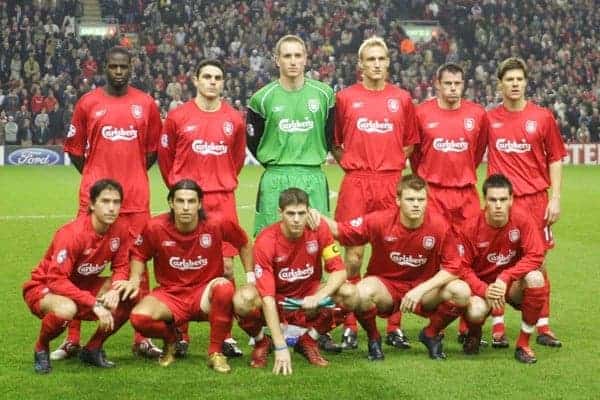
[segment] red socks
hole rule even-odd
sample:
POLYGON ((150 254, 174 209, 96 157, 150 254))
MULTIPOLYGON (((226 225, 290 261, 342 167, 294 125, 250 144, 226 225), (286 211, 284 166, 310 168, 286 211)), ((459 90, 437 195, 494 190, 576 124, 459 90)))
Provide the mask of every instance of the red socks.
POLYGON ((220 283, 213 285, 211 294, 209 319, 210 325, 210 342, 208 350, 208 354, 216 353, 221 353, 222 345, 227 336, 231 331, 233 320, 233 305, 234 285, 229 281, 226 283, 220 283))
POLYGON ((387 333, 390 333, 395 331, 400 328, 402 317, 402 313, 401 311, 397 311, 390 316, 387 321, 387 330, 386 328, 387 333))
POLYGON ((81 321, 75 319, 70 321, 68 327, 67 340, 72 343, 79 344, 80 342, 81 321))
POLYGON ((534 331, 537 320, 544 305, 545 300, 547 297, 547 287, 540 287, 538 288, 525 288, 523 291, 523 301, 521 305, 522 320, 521 329, 516 345, 518 347, 528 347, 530 335, 534 331))
POLYGON ((174 343, 176 339, 175 329, 173 325, 161 320, 153 320, 150 316, 139 314, 131 314, 130 319, 132 326, 138 331, 146 337, 153 338, 162 338, 167 343, 174 343))
POLYGON ((545 334, 550 332, 549 322, 550 308, 550 282, 548 278, 547 273, 544 272, 546 294, 543 306, 540 312, 539 318, 537 322, 537 328, 538 334, 545 334))
POLYGON ((255 337, 260 334, 262 328, 266 323, 263 318, 261 310, 257 308, 251 311, 250 313, 243 317, 238 317, 238 325, 251 337, 255 337))
POLYGON ((41 350, 49 351, 49 345, 50 341, 59 336, 63 332, 70 320, 65 319, 60 317, 53 313, 47 313, 42 320, 40 332, 39 336, 35 345, 35 351, 43 351, 41 350))
POLYGON ((380 340, 381 336, 377 328, 376 321, 377 312, 377 308, 375 306, 368 311, 358 314, 357 315, 358 320, 363 328, 367 333, 369 340, 380 340))
POLYGON ((116 310, 113 313, 114 326, 112 331, 106 331, 97 329, 88 342, 85 347, 92 350, 96 349, 101 348, 106 339, 111 336, 119 330, 124 323, 126 323, 129 318, 129 315, 133 306, 134 305, 128 302, 126 303, 120 303, 116 310))
MULTIPOLYGON (((346 315, 346 317, 344 321, 344 328, 345 328, 352 330, 355 334, 358 330, 357 320, 354 313, 351 312, 346 315)), ((359 275, 358 275, 354 277, 350 277, 346 280, 350 283, 356 285, 361 279, 359 275)))
POLYGON ((434 312, 430 317, 430 322, 424 331, 425 335, 429 337, 435 337, 453 321, 464 312, 465 307, 460 307, 450 301, 445 301, 438 305, 434 312))

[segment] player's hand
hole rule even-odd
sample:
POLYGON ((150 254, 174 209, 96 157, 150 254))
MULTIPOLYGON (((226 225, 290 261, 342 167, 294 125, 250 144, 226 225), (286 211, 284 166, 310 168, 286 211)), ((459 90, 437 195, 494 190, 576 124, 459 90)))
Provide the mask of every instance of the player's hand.
POLYGON ((289 351, 287 347, 284 349, 274 351, 275 359, 273 370, 272 372, 276 375, 282 374, 283 375, 291 375, 292 373, 291 359, 289 351))
POLYGON ((108 308, 109 310, 114 311, 117 307, 119 303, 120 297, 119 291, 114 289, 110 289, 112 290, 109 290, 100 297, 99 300, 103 303, 104 307, 108 308))
POLYGON ((312 230, 317 230, 321 220, 321 216, 320 212, 316 209, 312 208, 309 208, 307 223, 308 227, 312 230))
POLYGON ((246 283, 251 285, 255 285, 256 281, 256 276, 254 271, 248 271, 250 272, 246 272, 246 283))
POLYGON ((99 329, 109 332, 114 329, 114 320, 112 315, 110 311, 103 306, 96 304, 93 308, 93 312, 98 318, 99 329))
POLYGON ((546 208, 545 213, 544 219, 546 220, 548 225, 551 225, 558 221, 560 214, 560 198, 552 197, 549 201, 546 208))
POLYGON ((140 286, 140 282, 137 280, 122 280, 113 282, 112 288, 120 293, 122 302, 128 299, 132 299, 136 298, 139 292, 140 286))
POLYGON ((401 312, 414 312, 417 306, 421 300, 424 294, 424 292, 417 286, 406 293, 401 302, 400 307, 401 312))
POLYGON ((309 311, 314 311, 317 309, 320 300, 319 297, 312 295, 314 296, 307 296, 303 299, 302 304, 302 309, 309 311))
POLYGON ((490 300, 496 309, 501 304, 500 308, 504 306, 505 298, 507 287, 506 283, 502 279, 497 279, 496 281, 489 285, 486 291, 486 298, 490 300))

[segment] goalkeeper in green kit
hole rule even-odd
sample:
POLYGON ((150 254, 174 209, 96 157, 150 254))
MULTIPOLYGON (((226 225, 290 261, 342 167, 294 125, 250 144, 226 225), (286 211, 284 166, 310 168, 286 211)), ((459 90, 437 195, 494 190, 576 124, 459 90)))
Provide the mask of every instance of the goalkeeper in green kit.
POLYGON ((254 229, 255 236, 265 227, 279 220, 278 205, 278 197, 281 192, 290 187, 297 187, 308 193, 311 206, 328 215, 330 210, 327 179, 321 168, 331 147, 333 135, 333 109, 335 97, 331 88, 322 82, 306 78, 304 72, 307 60, 306 46, 303 40, 295 35, 285 35, 277 43, 275 49, 275 60, 280 72, 279 79, 271 82, 253 95, 248 106, 247 125, 247 145, 253 155, 265 168, 259 184, 254 229))

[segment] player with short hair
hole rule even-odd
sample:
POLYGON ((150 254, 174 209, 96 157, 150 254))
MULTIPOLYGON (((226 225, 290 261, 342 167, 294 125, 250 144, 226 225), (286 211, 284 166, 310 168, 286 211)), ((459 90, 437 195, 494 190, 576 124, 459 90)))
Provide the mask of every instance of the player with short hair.
POLYGON ((306 46, 301 38, 295 35, 285 35, 277 43, 274 50, 275 62, 279 70, 279 78, 263 87, 252 96, 248 105, 247 124, 247 138, 248 148, 265 169, 259 184, 254 225, 254 235, 258 234, 264 227, 278 220, 278 197, 280 192, 290 187, 297 187, 307 192, 312 205, 325 213, 329 213, 329 197, 327 179, 320 167, 326 159, 333 135, 333 119, 334 95, 332 89, 324 83, 304 77, 304 73, 307 60, 306 46))
MULTIPOLYGON (((528 75, 527 66, 522 59, 511 57, 500 63, 497 73, 498 84, 503 100, 502 104, 488 112, 490 127, 488 143, 488 176, 499 173, 505 175, 511 182, 514 188, 514 207, 532 216, 537 224, 547 251, 555 246, 551 226, 559 220, 562 177, 562 158, 566 156, 566 150, 554 116, 550 110, 541 107, 526 99, 526 91, 528 75), (548 187, 551 192, 548 196, 548 187)), ((536 341, 540 344, 559 348, 562 344, 550 329, 549 324, 550 298, 550 283, 544 267, 545 282, 548 287, 548 297, 540 314, 540 319, 537 324, 538 336, 536 341)), ((503 347, 509 345, 505 335, 503 316, 496 316, 494 320, 494 342, 503 347)))
POLYGON ((339 223, 325 217, 335 237, 344 245, 363 245, 371 242, 372 253, 365 277, 356 285, 360 299, 355 314, 368 336, 368 358, 373 361, 384 360, 384 355, 381 346, 381 338, 375 322, 376 315, 386 316, 399 309, 405 312, 411 312, 429 319, 429 324, 419 333, 419 340, 427 347, 430 358, 436 360, 446 359, 442 345, 443 329, 462 313, 468 304, 471 293, 467 284, 459 279, 462 275, 460 258, 454 232, 443 217, 427 210, 427 193, 425 181, 416 175, 406 175, 398 182, 396 207, 364 215, 347 222, 339 223))
POLYGON ((234 306, 239 325, 256 341, 251 364, 255 368, 266 368, 268 354, 273 345, 275 355, 274 374, 292 374, 291 358, 279 323, 291 324, 305 328, 306 332, 299 337, 294 349, 303 355, 312 365, 325 366, 329 363, 319 352, 317 340, 344 320, 344 310, 354 308, 357 299, 355 287, 346 282, 346 272, 336 244, 326 223, 322 223, 313 230, 307 227, 309 199, 307 192, 297 188, 289 188, 280 193, 279 199, 280 221, 263 229, 256 239, 254 251, 256 286, 246 285, 235 293, 234 306), (301 302, 301 309, 292 311, 286 309, 281 305, 288 297, 301 302), (342 309, 319 308, 319 303, 331 299, 342 309), (271 331, 271 337, 265 335, 262 330, 265 323, 271 331), (323 268, 330 274, 322 285, 323 268))
POLYGON ((223 342, 231 328, 233 319, 232 298, 235 290, 233 284, 223 277, 224 272, 222 248, 223 241, 228 241, 238 249, 243 265, 248 269, 252 268, 251 246, 244 230, 236 223, 228 219, 222 220, 204 212, 202 201, 203 193, 199 185, 192 179, 183 179, 173 185, 168 194, 169 212, 151 219, 132 248, 130 281, 123 288, 124 296, 136 296, 145 263, 152 258, 156 280, 159 285, 140 301, 133 310, 130 317, 132 325, 146 336, 164 339, 164 350, 158 361, 161 366, 168 366, 175 361, 176 343, 179 335, 177 327, 189 321, 210 321, 210 341, 208 349, 208 366, 218 372, 226 373, 231 370, 226 357, 221 352, 223 342))
MULTIPOLYGON (((482 106, 462 98, 464 87, 464 70, 459 64, 447 63, 439 66, 435 77, 436 97, 422 103, 416 107, 416 115, 420 140, 411 157, 411 166, 414 172, 424 179, 428 185, 428 207, 445 217, 455 230, 460 230, 465 221, 480 213, 480 202, 476 187, 477 179, 477 168, 483 157, 486 148, 489 125, 485 110, 482 106)), ((463 341, 466 334, 466 325, 461 318, 459 333, 459 341, 463 341)))
MULTIPOLYGON (((358 66, 362 74, 362 80, 336 94, 335 130, 333 154, 345 173, 340 189, 335 215, 336 221, 346 221, 374 211, 395 207, 396 186, 406 165, 406 160, 411 154, 414 146, 418 141, 414 106, 409 92, 387 82, 390 60, 387 46, 382 38, 374 36, 364 40, 358 51, 358 66)), ((350 281, 357 282, 360 278, 360 270, 364 255, 364 246, 351 246, 346 248, 345 261, 350 281)), ((388 323, 386 343, 399 348, 410 348, 409 341, 400 328, 400 314, 392 317, 388 323)), ((357 348, 357 326, 355 316, 350 314, 345 324, 345 329, 342 338, 342 348, 347 349, 357 348)))
POLYGON ((31 279, 23 285, 23 296, 31 312, 42 320, 40 334, 35 345, 34 360, 35 372, 43 374, 51 372, 49 342, 63 332, 69 322, 76 318, 86 320, 98 320, 98 328, 87 344, 79 353, 80 361, 96 366, 106 368, 114 367, 114 363, 108 360, 102 347, 107 338, 116 332, 127 320, 132 306, 131 302, 121 302, 115 285, 128 278, 128 243, 129 237, 126 225, 118 217, 124 194, 119 183, 108 178, 93 182, 88 191, 88 212, 60 228, 55 234, 51 244, 42 260, 32 272, 31 279), (110 262, 112 273, 110 277, 99 276, 110 262))
MULTIPOLYGON (((204 210, 210 214, 239 223, 236 209, 235 190, 238 185, 238 176, 244 164, 246 147, 245 125, 241 114, 225 101, 221 99, 225 74, 223 65, 219 61, 207 59, 198 64, 192 80, 197 90, 196 98, 169 112, 165 121, 158 152, 158 162, 163 178, 168 188, 183 178, 193 179, 202 187, 204 195, 202 201, 204 210)), ((237 249, 229 243, 223 242, 225 277, 234 283, 233 257, 237 255, 237 249)), ((243 354, 230 335, 223 345, 223 353, 229 357, 238 357, 243 354)), ((185 328, 182 341, 178 346, 178 352, 184 355, 189 339, 185 328)))
POLYGON ((465 317, 468 323, 468 334, 463 345, 466 354, 478 354, 481 337, 481 327, 492 308, 503 308, 507 302, 521 311, 522 317, 520 334, 516 343, 515 357, 518 361, 529 364, 537 362, 535 356, 529 345, 529 338, 534 329, 547 295, 547 288, 541 271, 544 255, 544 246, 534 221, 531 216, 513 207, 513 190, 511 182, 503 175, 495 174, 489 176, 483 184, 483 193, 485 201, 485 209, 466 223, 460 237, 460 243, 463 253, 465 280, 470 286, 473 293, 465 317))
MULTIPOLYGON (((98 177, 109 177, 121 182, 125 194, 119 218, 125 221, 132 237, 136 237, 150 217, 149 204, 149 184, 147 171, 155 161, 161 126, 159 111, 153 99, 145 93, 129 85, 131 73, 131 56, 126 48, 116 46, 108 50, 106 57, 105 71, 107 83, 83 95, 76 104, 71 123, 65 142, 64 149, 73 164, 82 175, 79 196, 79 214, 85 213, 89 203, 88 194, 89 188, 98 177)), ((79 320, 71 323, 67 338, 57 351, 52 354, 54 358, 64 358, 76 353, 79 346, 80 330, 79 320)), ((161 351, 149 340, 136 333, 132 350, 137 354, 149 357, 157 357, 161 351)), ((146 293, 149 289, 148 277, 145 273, 142 287, 146 293)))

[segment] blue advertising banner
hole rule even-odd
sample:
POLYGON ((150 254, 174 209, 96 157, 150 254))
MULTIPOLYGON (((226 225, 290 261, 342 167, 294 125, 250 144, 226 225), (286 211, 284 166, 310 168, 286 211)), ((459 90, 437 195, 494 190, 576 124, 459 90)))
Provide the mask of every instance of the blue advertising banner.
POLYGON ((65 165, 65 157, 63 151, 62 146, 17 146, 7 145, 4 149, 4 165, 17 165, 22 166, 39 165, 43 166, 58 165, 65 165))

